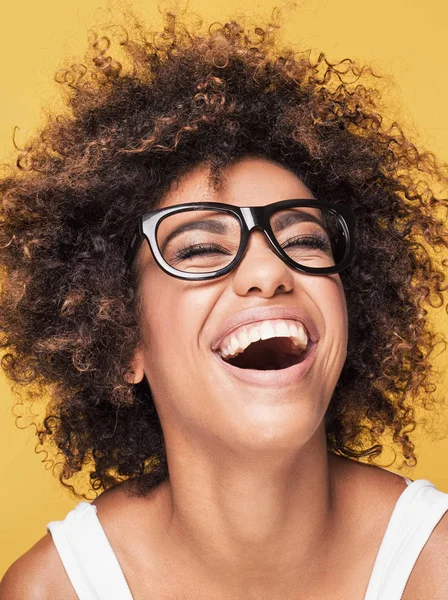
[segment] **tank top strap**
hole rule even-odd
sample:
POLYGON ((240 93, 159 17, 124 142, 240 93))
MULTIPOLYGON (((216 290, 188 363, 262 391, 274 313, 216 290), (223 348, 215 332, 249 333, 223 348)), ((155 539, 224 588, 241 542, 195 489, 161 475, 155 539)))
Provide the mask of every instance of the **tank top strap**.
POLYGON ((97 506, 81 500, 67 515, 64 520, 49 522, 46 527, 47 531, 51 533, 55 546, 79 600, 133 600, 130 590, 120 565, 97 515, 97 506))
POLYGON ((401 600, 405 587, 420 553, 437 524, 448 509, 448 494, 439 490, 429 481, 425 479, 419 479, 411 482, 398 499, 390 519, 377 556, 364 600, 401 600))

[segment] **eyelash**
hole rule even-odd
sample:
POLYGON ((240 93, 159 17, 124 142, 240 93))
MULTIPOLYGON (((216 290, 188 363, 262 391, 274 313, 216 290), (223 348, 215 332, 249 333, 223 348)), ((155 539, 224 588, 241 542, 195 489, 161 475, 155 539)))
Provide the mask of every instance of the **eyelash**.
MULTIPOLYGON (((175 259, 183 260, 193 256, 207 253, 207 251, 216 250, 220 251, 224 250, 222 247, 210 244, 199 244, 192 246, 188 246, 177 251, 175 255, 175 259), (206 250, 203 252, 200 250, 206 250)), ((286 248, 294 244, 290 242, 300 241, 302 243, 308 241, 307 245, 315 249, 328 249, 328 240, 324 235, 314 234, 311 236, 298 236, 288 241, 289 243, 281 248, 286 248)), ((229 254, 229 252, 224 251, 223 254, 229 254)))
MULTIPOLYGON (((329 241, 327 237, 323 235, 319 234, 314 234, 307 236, 298 236, 287 241, 290 242, 296 242, 297 240, 301 241, 306 240, 310 241, 309 246, 315 249, 324 249, 329 247, 329 241)), ((287 243, 289 244, 281 247, 284 248, 294 244, 287 243)))

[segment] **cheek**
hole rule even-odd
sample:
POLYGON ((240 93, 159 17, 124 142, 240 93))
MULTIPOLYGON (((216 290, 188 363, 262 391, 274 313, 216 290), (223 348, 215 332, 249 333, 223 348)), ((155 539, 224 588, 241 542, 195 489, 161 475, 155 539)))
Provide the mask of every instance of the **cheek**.
POLYGON ((339 345, 345 347, 347 343, 348 329, 348 319, 346 298, 343 286, 338 275, 325 278, 320 282, 320 285, 316 285, 315 294, 316 302, 321 313, 326 335, 335 341, 340 341, 339 345))
POLYGON ((346 300, 345 293, 342 283, 339 277, 335 281, 336 285, 332 289, 332 300, 334 304, 335 310, 338 316, 343 327, 344 331, 346 331, 348 327, 348 321, 347 304, 346 300))
POLYGON ((348 337, 348 319, 346 299, 342 284, 332 286, 325 297, 325 309, 328 315, 324 315, 326 331, 331 342, 331 348, 329 351, 329 366, 330 370, 334 370, 338 378, 347 357, 348 337))
POLYGON ((177 356, 183 360, 190 351, 196 347, 203 324, 206 320, 210 305, 213 300, 207 290, 201 288, 200 284, 193 286, 191 282, 184 282, 171 277, 165 274, 160 275, 157 271, 149 273, 149 269, 144 281, 143 298, 143 310, 141 322, 142 334, 151 362, 170 362, 177 356))
POLYGON ((319 379, 319 385, 324 398, 329 400, 333 393, 347 357, 348 335, 348 320, 346 299, 343 287, 339 278, 328 278, 319 290, 319 295, 316 294, 316 302, 320 311, 323 325, 323 336, 321 352, 321 373, 319 379))
POLYGON ((151 358, 153 354, 159 356, 166 346, 173 349, 173 343, 176 338, 178 327, 186 321, 181 313, 181 295, 174 279, 165 274, 159 273, 156 269, 148 267, 141 282, 142 311, 140 323, 143 340, 151 358))

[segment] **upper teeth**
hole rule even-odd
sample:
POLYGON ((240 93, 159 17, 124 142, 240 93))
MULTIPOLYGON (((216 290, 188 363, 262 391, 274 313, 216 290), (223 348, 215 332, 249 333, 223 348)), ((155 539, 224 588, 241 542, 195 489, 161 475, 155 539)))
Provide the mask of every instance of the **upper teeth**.
POLYGON ((296 321, 288 320, 272 320, 252 324, 241 327, 224 338, 218 350, 222 358, 231 358, 242 352, 252 343, 257 341, 275 337, 290 337, 295 348, 301 347, 304 348, 308 345, 308 335, 306 330, 302 324, 296 321))

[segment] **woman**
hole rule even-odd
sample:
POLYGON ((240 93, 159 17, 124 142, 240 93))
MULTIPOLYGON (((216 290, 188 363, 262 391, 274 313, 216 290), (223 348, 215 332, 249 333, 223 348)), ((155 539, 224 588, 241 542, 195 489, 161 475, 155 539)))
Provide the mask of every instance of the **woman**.
POLYGON ((11 380, 46 383, 52 396, 39 438, 51 442, 63 457, 62 485, 79 472, 89 472, 92 490, 104 490, 94 501, 81 500, 63 521, 49 522, 46 535, 10 567, 0 586, 0 598, 235 599, 407 599, 448 597, 448 496, 426 479, 414 481, 360 460, 381 455, 380 433, 390 431, 408 466, 417 463, 409 433, 415 425, 413 408, 423 396, 427 407, 434 401, 429 357, 439 338, 430 331, 422 301, 445 290, 443 269, 417 240, 435 248, 448 247, 445 223, 435 212, 445 204, 431 192, 430 182, 448 180, 432 154, 418 152, 397 126, 386 128, 376 107, 374 90, 366 85, 371 71, 346 60, 338 64, 276 48, 276 20, 250 34, 235 20, 199 35, 168 12, 164 32, 150 37, 139 26, 121 42, 130 60, 128 66, 108 56, 109 38, 92 39, 90 68, 78 64, 57 75, 68 91, 69 114, 52 119, 18 159, 20 171, 3 179, 2 258, 5 270, 0 320, 8 353, 1 365, 11 380))

